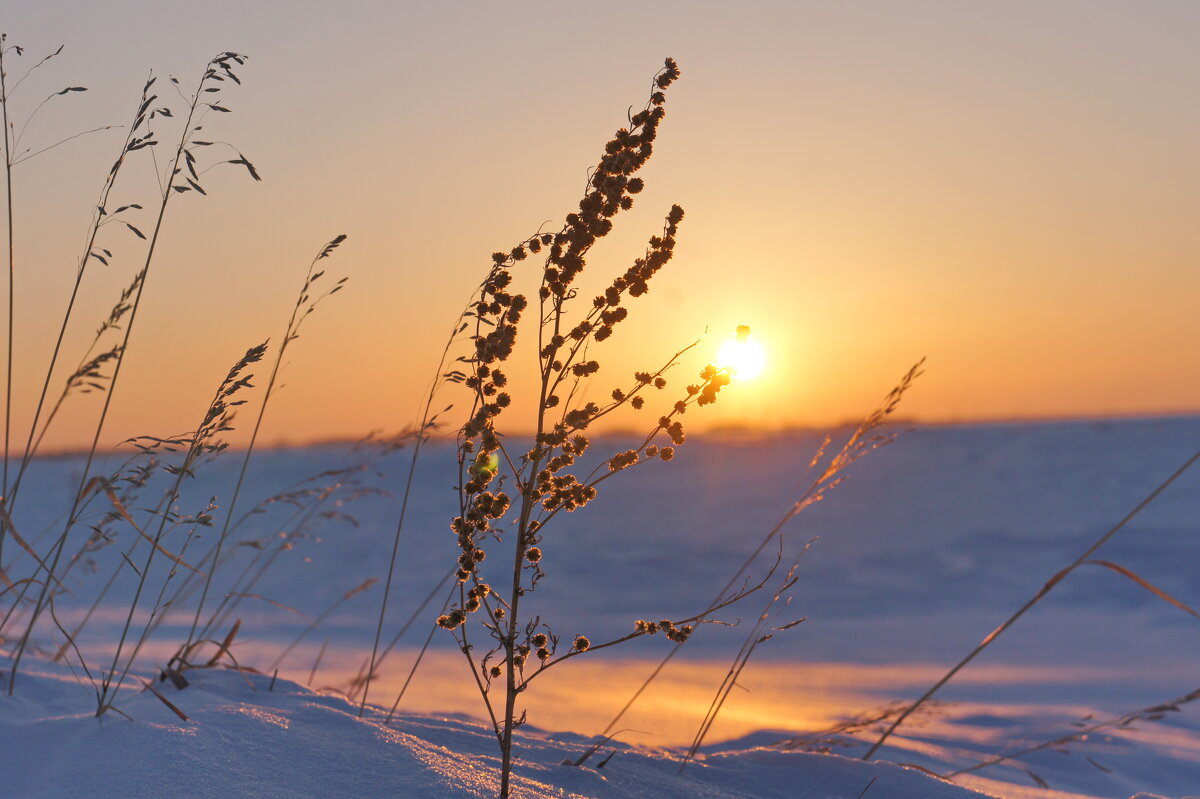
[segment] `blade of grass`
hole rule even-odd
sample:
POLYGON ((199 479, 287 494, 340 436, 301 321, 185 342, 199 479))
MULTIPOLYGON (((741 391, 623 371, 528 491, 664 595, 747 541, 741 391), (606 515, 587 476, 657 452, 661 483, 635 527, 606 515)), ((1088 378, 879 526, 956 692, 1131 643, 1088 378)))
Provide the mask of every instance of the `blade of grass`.
POLYGON ((7 307, 5 404, 4 433, 3 474, 0 490, 0 502, 7 502, 9 475, 13 350, 15 281, 12 169, 14 164, 12 127, 9 120, 7 78, 4 64, 5 42, 0 38, 0 116, 3 124, 5 157, 4 162, 7 220, 7 236, 8 286, 7 307))
POLYGON ((1200 618, 1200 613, 1138 575, 1131 570, 1114 562, 1103 560, 1088 560, 1086 564, 1105 567, 1123 576, 1172 605, 1196 618, 1200 618))

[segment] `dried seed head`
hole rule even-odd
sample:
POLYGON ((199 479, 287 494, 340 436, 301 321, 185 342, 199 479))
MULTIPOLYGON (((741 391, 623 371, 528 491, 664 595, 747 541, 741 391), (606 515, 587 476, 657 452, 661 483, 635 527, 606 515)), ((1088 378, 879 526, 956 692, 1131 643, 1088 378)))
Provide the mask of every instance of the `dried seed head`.
POLYGON ((465 621, 465 614, 462 610, 456 609, 449 613, 438 617, 437 622, 438 626, 448 630, 454 630, 465 621))

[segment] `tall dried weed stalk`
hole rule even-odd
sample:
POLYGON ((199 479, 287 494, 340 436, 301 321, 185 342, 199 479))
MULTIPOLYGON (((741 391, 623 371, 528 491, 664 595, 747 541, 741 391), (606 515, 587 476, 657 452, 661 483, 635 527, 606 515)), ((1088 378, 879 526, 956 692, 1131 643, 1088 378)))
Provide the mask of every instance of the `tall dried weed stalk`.
POLYGON ((436 623, 453 635, 467 660, 493 726, 501 752, 500 797, 509 797, 514 753, 513 732, 526 721, 518 701, 537 676, 568 660, 640 637, 661 634, 676 645, 685 642, 699 623, 764 586, 766 580, 734 588, 688 618, 632 621, 629 633, 612 640, 594 641, 578 630, 556 630, 526 609, 527 598, 543 578, 543 548, 552 542, 552 522, 562 514, 582 509, 596 499, 604 483, 619 474, 671 460, 686 438, 681 417, 692 407, 712 404, 730 380, 729 371, 708 365, 672 398, 665 398, 668 372, 691 347, 678 351, 656 369, 637 372, 625 383, 604 389, 604 401, 583 401, 602 368, 596 353, 627 318, 633 302, 647 293, 654 278, 673 256, 684 209, 671 206, 661 232, 651 237, 645 252, 588 302, 576 284, 594 244, 612 230, 615 217, 632 207, 644 184, 637 174, 651 156, 665 112, 666 91, 679 76, 678 65, 669 58, 654 79, 649 100, 606 145, 578 205, 557 232, 532 235, 507 251, 494 253, 490 269, 463 321, 473 346, 445 379, 463 383, 473 396, 468 418, 458 433, 459 512, 451 524, 459 549, 453 599, 436 623), (604 456, 593 469, 582 466, 593 445, 588 428, 622 407, 638 410, 656 404, 663 405, 636 447, 604 456), (509 374, 522 367, 516 356, 518 340, 536 336, 536 399, 532 418, 515 422, 535 431, 529 445, 519 445, 502 430, 510 413, 509 374), (537 281, 531 298, 518 288, 527 279, 537 281))

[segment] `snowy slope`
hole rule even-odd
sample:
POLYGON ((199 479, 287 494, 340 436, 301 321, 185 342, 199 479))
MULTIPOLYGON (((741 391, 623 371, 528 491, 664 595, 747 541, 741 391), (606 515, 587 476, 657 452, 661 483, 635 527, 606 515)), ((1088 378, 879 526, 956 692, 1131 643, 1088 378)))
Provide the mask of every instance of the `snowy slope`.
MULTIPOLYGON (((786 550, 793 555, 812 538, 788 614, 809 620, 759 648, 709 738, 700 784, 664 782, 641 794, 619 781, 674 780, 675 766, 652 753, 688 743, 745 632, 745 626, 702 628, 623 723, 621 752, 600 772, 558 769, 564 752, 603 728, 669 646, 661 637, 579 659, 538 681, 526 698, 531 726, 563 734, 527 737, 528 779, 554 786, 531 796, 857 796, 880 767, 835 758, 757 748, 913 698, 1192 454, 1200 443, 1200 419, 1166 419, 924 428, 866 458, 828 500, 805 511, 789 529, 786 550), (792 791, 806 779, 823 786, 808 795, 792 791), (837 773, 827 789, 819 781, 825 768, 837 773)), ((405 719, 391 732, 354 719, 336 695, 300 689, 325 645, 313 687, 344 687, 370 649, 380 594, 378 584, 341 606, 283 660, 275 693, 253 693, 230 674, 206 673, 185 691, 163 689, 196 723, 182 725, 153 697, 132 694, 118 705, 139 722, 91 721, 88 694, 44 662, 32 662, 13 698, 0 700, 0 764, 25 796, 72 795, 69 774, 103 773, 151 786, 173 774, 212 788, 268 771, 293 790, 326 766, 304 747, 322 748, 362 767, 327 765, 356 795, 419 795, 446 774, 472 774, 463 785, 489 785, 495 744, 473 721, 481 712, 460 654, 440 634, 400 706, 405 719), (243 760, 247 736, 263 744, 243 760)), ((702 607, 796 496, 818 433, 765 437, 710 437, 689 442, 674 461, 610 483, 594 506, 565 518, 545 543, 547 578, 531 598, 532 608, 564 635, 582 632, 597 640, 626 632, 633 619, 685 615, 702 607)), ((947 773, 1001 752, 1027 748, 1109 717, 1144 708, 1200 688, 1200 622, 1105 568, 1088 566, 1068 579, 943 691, 933 712, 901 729, 881 758, 947 773)), ((1125 799, 1141 791, 1168 797, 1200 796, 1200 705, 1197 701, 1158 721, 1140 722, 975 772, 955 781, 1006 799, 1065 797, 1125 799)), ((242 663, 266 669, 306 625, 352 586, 385 573, 399 498, 369 495, 336 509, 357 519, 314 519, 230 617, 243 620, 234 651, 242 663)), ((1186 474, 1100 552, 1196 608, 1200 599, 1200 470, 1186 474)), ((384 641, 391 637, 444 576, 455 555, 447 521, 454 510, 452 450, 436 444, 420 462, 384 641)), ((247 496, 264 497, 321 470, 358 462, 349 448, 328 446, 266 452, 256 462, 247 496)), ((42 459, 30 477, 40 500, 18 507, 19 528, 46 547, 78 460, 42 459)), ((133 586, 125 573, 79 639, 90 666, 108 657, 133 586)), ((427 633, 436 607, 424 610, 387 660, 371 700, 390 707, 427 633)), ((65 626, 76 624, 113 567, 109 550, 74 571, 58 614, 65 626)), ((231 452, 202 472, 182 506, 190 509, 227 494, 238 463, 231 452)), ((144 651, 146 674, 184 637, 192 606, 182 602, 144 651)), ((363 484, 395 490, 405 474, 407 453, 400 451, 360 475, 363 484)), ((294 528, 280 503, 238 532, 247 540, 294 528)), ((839 736, 828 748, 851 756, 863 753, 869 733, 839 736)), ((242 546, 224 572, 232 580, 256 550, 242 546)), ((931 792, 941 785, 910 769, 903 776, 931 792)), ((753 618, 762 604, 756 600, 725 620, 753 618)), ((50 648, 59 637, 48 624, 39 636, 50 648)), ((865 797, 909 796, 881 791, 878 780, 865 797)))
MULTIPOLYGON (((0 721, 5 796, 50 799, 81 797, 136 799, 169 796, 235 796, 287 799, 358 799, 365 797, 489 798, 496 796, 498 760, 495 740, 482 725, 438 715, 403 716, 386 725, 377 711, 361 719, 342 698, 320 694, 280 679, 270 691, 270 680, 258 674, 245 679, 226 669, 193 674, 193 685, 171 697, 190 708, 184 721, 148 693, 129 699, 124 708, 137 722, 111 717, 101 722, 80 709, 80 687, 59 669, 40 668, 31 674, 20 699, 10 701, 0 721)), ((693 799, 853 799, 869 785, 873 795, 895 799, 967 799, 980 794, 933 779, 921 772, 884 763, 865 763, 832 755, 797 754, 755 749, 712 755, 679 774, 677 764, 659 753, 623 747, 601 770, 561 765, 565 757, 576 757, 586 746, 576 737, 530 733, 521 735, 515 795, 527 799, 567 797, 693 799)))

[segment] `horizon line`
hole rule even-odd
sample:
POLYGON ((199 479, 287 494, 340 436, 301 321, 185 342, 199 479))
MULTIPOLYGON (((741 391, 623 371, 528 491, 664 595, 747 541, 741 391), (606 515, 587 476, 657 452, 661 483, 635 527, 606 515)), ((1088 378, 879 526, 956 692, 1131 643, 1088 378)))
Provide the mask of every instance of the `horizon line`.
MULTIPOLYGON (((939 428, 1025 424, 1033 425, 1046 424, 1111 422, 1119 423, 1200 418, 1200 410, 1063 415, 1011 415, 971 418, 924 418, 913 416, 894 416, 886 423, 892 426, 914 426, 939 428)), ((776 427, 730 424, 718 425, 689 434, 692 438, 754 437, 841 430, 857 426, 863 420, 850 418, 831 424, 791 425, 776 427)), ((256 445, 255 449, 269 451, 357 445, 373 437, 384 439, 389 438, 376 430, 357 437, 345 436, 319 437, 295 441, 284 438, 256 445)), ((69 458, 88 454, 86 447, 65 447, 37 453, 34 458, 69 458)), ((644 431, 624 427, 591 434, 596 439, 609 439, 645 435, 644 431)), ((451 434, 435 432, 428 437, 431 442, 451 443, 455 438, 451 434)), ((129 438, 109 448, 108 452, 126 452, 129 438)), ((228 452, 245 452, 245 445, 230 444, 228 452)), ((394 438, 405 434, 403 430, 390 435, 394 438)), ((526 433, 514 433, 510 437, 523 437, 526 433)))

